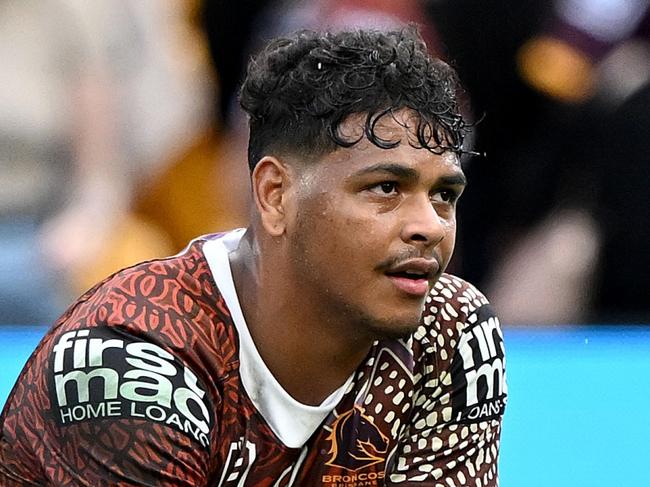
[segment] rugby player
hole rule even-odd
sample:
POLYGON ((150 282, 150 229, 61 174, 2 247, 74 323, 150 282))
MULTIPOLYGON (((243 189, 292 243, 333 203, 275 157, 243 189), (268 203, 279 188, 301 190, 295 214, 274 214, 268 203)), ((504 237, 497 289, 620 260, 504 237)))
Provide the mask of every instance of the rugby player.
POLYGON ((302 32, 270 42, 250 63, 240 98, 250 124, 249 158, 254 205, 249 228, 197 238, 179 255, 136 265, 110 276, 75 302, 45 336, 23 370, 7 402, 0 421, 0 484, 6 486, 43 485, 62 486, 307 486, 348 487, 389 485, 490 487, 498 485, 497 465, 502 417, 507 395, 503 341, 498 321, 484 296, 465 280, 444 273, 454 250, 457 202, 466 184, 459 160, 467 127, 456 103, 457 80, 450 66, 430 56, 418 32, 411 27, 398 31, 302 32))

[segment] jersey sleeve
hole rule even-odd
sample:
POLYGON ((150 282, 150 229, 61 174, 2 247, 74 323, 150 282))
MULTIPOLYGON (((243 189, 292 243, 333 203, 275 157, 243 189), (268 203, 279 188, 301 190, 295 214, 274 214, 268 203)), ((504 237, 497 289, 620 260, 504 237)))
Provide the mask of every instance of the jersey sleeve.
POLYGON ((174 486, 205 485, 209 476, 210 436, 214 430, 213 401, 197 376, 183 361, 162 346, 114 327, 84 327, 53 334, 39 348, 22 374, 5 410, 0 439, 0 477, 2 485, 28 485, 32 482, 42 485, 43 479, 50 485, 75 485, 86 486, 117 485, 124 486, 157 485, 174 486))
POLYGON ((139 267, 90 292, 74 305, 43 339, 23 370, 0 416, 0 486, 44 485, 51 486, 207 486, 213 474, 218 424, 217 411, 222 399, 217 365, 221 353, 216 345, 214 318, 207 315, 201 300, 203 288, 172 265, 155 264, 139 267))
POLYGON ((386 477, 386 485, 401 485, 447 487, 451 486, 498 487, 498 459, 502 417, 507 399, 504 344, 499 322, 486 298, 470 285, 456 278, 443 277, 428 301, 423 324, 416 333, 415 339, 421 348, 419 385, 414 398, 414 413, 408 426, 404 429, 395 452, 389 461, 386 477))

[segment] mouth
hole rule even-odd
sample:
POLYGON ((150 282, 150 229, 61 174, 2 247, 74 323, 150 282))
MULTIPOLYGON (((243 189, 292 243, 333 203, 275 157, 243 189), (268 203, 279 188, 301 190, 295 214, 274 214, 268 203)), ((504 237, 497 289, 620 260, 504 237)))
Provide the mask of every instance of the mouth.
POLYGON ((388 269, 385 273, 386 275, 398 289, 411 296, 424 297, 429 291, 430 284, 435 278, 439 269, 439 263, 435 260, 418 258, 403 262, 388 269))

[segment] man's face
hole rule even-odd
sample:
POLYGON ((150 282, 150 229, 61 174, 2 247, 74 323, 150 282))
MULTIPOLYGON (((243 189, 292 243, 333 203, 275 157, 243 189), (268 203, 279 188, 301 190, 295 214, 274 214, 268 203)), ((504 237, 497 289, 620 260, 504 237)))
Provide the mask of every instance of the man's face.
MULTIPOLYGON (((295 186, 295 208, 287 223, 287 232, 291 246, 291 265, 302 292, 307 293, 330 312, 362 327, 374 337, 403 336, 414 330, 419 322, 427 293, 446 267, 454 249, 456 226, 456 201, 465 187, 465 179, 455 154, 436 155, 427 150, 412 147, 408 142, 414 140, 414 133, 401 125, 414 125, 407 111, 396 114, 398 122, 386 116, 376 131, 382 139, 402 141, 395 149, 382 149, 364 139, 351 148, 341 148, 300 169, 295 186)), ((356 134, 361 129, 359 119, 351 119, 341 128, 349 134, 356 134)))

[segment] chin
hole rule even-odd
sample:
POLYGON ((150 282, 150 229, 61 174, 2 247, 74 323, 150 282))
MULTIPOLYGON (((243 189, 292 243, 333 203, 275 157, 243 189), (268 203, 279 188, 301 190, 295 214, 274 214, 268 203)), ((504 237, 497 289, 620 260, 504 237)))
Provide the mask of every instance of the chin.
POLYGON ((375 339, 401 339, 406 338, 416 331, 420 324, 421 313, 408 317, 397 317, 389 319, 384 318, 376 319, 371 322, 366 322, 366 327, 375 339))
POLYGON ((373 295, 371 300, 369 299, 354 303, 340 301, 336 303, 338 311, 337 315, 352 325, 352 329, 358 331, 359 335, 373 340, 406 338, 417 330, 420 325, 424 307, 424 299, 406 301, 402 299, 396 300, 391 298, 379 300, 373 295))

